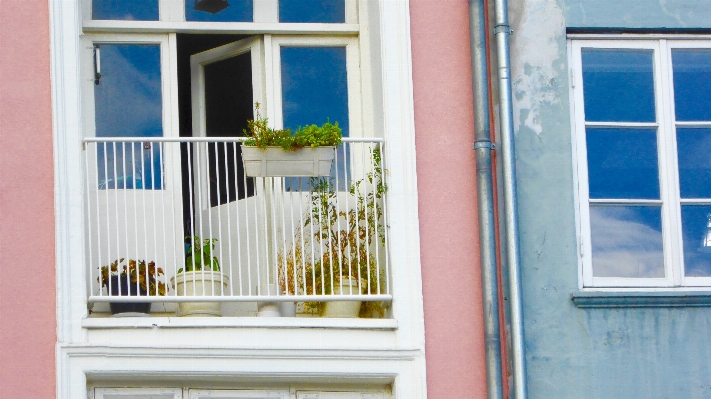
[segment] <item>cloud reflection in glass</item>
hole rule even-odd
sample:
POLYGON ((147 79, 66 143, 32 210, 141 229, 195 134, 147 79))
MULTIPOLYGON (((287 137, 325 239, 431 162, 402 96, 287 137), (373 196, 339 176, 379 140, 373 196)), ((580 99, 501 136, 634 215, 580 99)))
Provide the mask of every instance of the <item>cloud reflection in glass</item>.
POLYGON ((651 206, 591 205, 590 212, 592 248, 592 264, 594 277, 653 278, 661 278, 665 277, 663 251, 661 217, 661 208, 657 206, 651 206))
POLYGON ((704 246, 704 241, 709 237, 709 217, 711 214, 711 206, 705 205, 683 205, 681 209, 683 242, 684 262, 685 276, 692 277, 707 277, 711 276, 711 253, 707 251, 710 249, 704 246))
MULTIPOLYGON (((101 78, 94 88, 96 137, 159 137, 163 136, 162 125, 162 102, 160 60, 160 47, 156 44, 101 44, 101 78)), ((97 159, 99 168, 98 184, 101 189, 160 189, 162 185, 162 163, 159 145, 150 145, 147 149, 143 143, 129 144, 107 143, 106 147, 99 145, 97 151, 97 159)))

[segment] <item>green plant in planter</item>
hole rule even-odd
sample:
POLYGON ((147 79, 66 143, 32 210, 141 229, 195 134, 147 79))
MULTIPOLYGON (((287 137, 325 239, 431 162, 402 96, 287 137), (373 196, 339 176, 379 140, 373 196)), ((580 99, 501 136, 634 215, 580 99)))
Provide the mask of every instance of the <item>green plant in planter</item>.
MULTIPOLYGON (((198 236, 185 236, 186 240, 192 241, 186 254, 185 265, 185 271, 188 272, 205 270, 206 271, 220 271, 220 265, 217 257, 213 256, 215 243, 218 242, 218 239, 202 239, 198 236)), ((184 268, 180 268, 177 273, 182 273, 184 268)))
MULTIPOLYGON (((294 281, 298 284, 297 288, 302 294, 329 295, 343 278, 361 279, 363 287, 369 290, 370 295, 384 292, 384 270, 378 270, 373 245, 379 245, 384 249, 385 241, 382 198, 388 189, 383 179, 380 150, 376 149, 371 152, 374 162, 374 171, 366 174, 365 179, 353 182, 349 188, 349 194, 355 198, 355 206, 347 211, 337 209, 336 204, 337 193, 330 178, 311 178, 311 193, 310 210, 304 216, 304 225, 295 232, 294 242, 299 244, 303 241, 305 246, 295 245, 287 251, 281 250, 279 254, 279 284, 283 293, 288 287, 290 294, 295 292, 294 281), (323 255, 312 258, 311 251, 307 249, 304 254, 304 247, 323 248, 323 255), (376 189, 364 194, 361 188, 366 182, 376 189)), ((383 305, 379 302, 364 301, 361 306, 360 317, 369 317, 375 313, 384 314, 383 305)), ((321 302, 306 302, 306 308, 321 311, 325 304, 321 302)))
POLYGON ((321 126, 313 125, 298 128, 294 135, 291 134, 291 129, 273 129, 268 126, 268 119, 259 113, 260 103, 255 103, 255 120, 248 120, 248 128, 243 131, 243 135, 250 137, 242 143, 247 146, 255 146, 262 149, 269 147, 280 147, 285 151, 295 151, 300 148, 308 147, 331 146, 337 146, 341 144, 342 136, 342 131, 337 122, 331 124, 329 120, 321 126))
POLYGON ((121 258, 108 265, 104 265, 99 268, 100 274, 97 280, 102 287, 108 287, 111 276, 125 277, 129 277, 129 281, 134 287, 137 283, 141 290, 147 292, 148 295, 153 295, 164 296, 168 289, 165 283, 158 280, 159 276, 164 274, 163 269, 155 266, 155 262, 152 261, 148 263, 144 260, 137 260, 129 259, 127 263, 124 263, 125 259, 121 258))

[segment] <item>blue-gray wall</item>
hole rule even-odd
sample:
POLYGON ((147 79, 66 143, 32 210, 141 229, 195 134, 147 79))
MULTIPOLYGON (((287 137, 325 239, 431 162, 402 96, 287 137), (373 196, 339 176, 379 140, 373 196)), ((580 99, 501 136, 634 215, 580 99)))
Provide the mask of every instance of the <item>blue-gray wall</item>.
POLYGON ((711 307, 677 308, 607 308, 585 309, 574 306, 570 296, 578 292, 578 261, 570 114, 569 75, 566 41, 566 28, 711 28, 711 0, 509 0, 511 23, 515 32, 512 38, 512 64, 519 200, 526 355, 530 399, 598 398, 603 399, 672 399, 711 398, 711 307))

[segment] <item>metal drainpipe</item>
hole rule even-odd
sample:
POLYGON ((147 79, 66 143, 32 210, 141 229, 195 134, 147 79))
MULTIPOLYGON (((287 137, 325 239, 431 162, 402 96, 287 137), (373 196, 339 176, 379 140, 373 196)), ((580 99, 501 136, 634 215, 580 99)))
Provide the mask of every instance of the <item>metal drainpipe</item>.
POLYGON ((512 359, 511 372, 513 376, 513 391, 515 399, 527 399, 523 317, 521 292, 520 259, 516 179, 513 116, 511 81, 510 70, 509 37, 512 33, 508 20, 508 7, 507 0, 494 0, 495 16, 495 33, 497 52, 499 108, 501 143, 500 151, 502 162, 504 211, 505 217, 505 248, 508 276, 508 294, 510 315, 511 341, 510 351, 512 359))
POLYGON ((486 8, 485 0, 469 0, 470 39, 472 58, 472 79, 474 103, 475 138, 474 147, 476 158, 477 194, 478 202, 480 257, 482 281, 482 293, 484 313, 485 351, 487 379, 487 393, 489 399, 503 399, 502 378, 502 367, 499 314, 494 203, 491 150, 495 149, 490 139, 490 102, 488 89, 490 84, 487 65, 486 42, 486 8))

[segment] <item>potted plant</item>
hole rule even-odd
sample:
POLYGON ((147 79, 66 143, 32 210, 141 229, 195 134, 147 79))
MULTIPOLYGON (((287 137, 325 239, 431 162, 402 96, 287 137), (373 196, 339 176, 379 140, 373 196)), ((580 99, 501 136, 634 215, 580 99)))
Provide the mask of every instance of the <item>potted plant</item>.
MULTIPOLYGON (((349 193, 355 200, 355 206, 347 211, 337 211, 335 198, 337 194, 329 178, 312 179, 310 211, 304 216, 304 226, 296 230, 294 242, 304 242, 304 246, 296 245, 287 251, 280 251, 279 262, 279 284, 283 293, 312 295, 358 295, 364 293, 377 294, 384 290, 383 271, 376 268, 377 263, 372 246, 385 244, 382 199, 387 189, 382 177, 381 158, 378 149, 372 152, 375 166, 374 171, 366 174, 366 178, 352 183, 349 188, 349 193), (308 247, 323 248, 322 255, 312 260, 308 247), (360 188, 366 181, 376 189, 364 194, 360 188)), ((343 301, 307 302, 305 308, 318 312, 324 317, 371 317, 375 314, 381 315, 385 312, 380 302, 343 301)))
MULTIPOLYGON (((154 261, 146 263, 146 261, 129 259, 126 264, 124 258, 120 258, 108 265, 101 266, 98 280, 102 288, 106 287, 110 296, 164 296, 168 287, 162 282, 158 281, 158 277, 164 274, 162 268, 157 268, 154 261)), ((128 315, 149 314, 151 302, 110 302, 110 308, 112 315, 128 315)))
POLYGON ((309 177, 330 175, 332 162, 335 156, 335 148, 341 144, 342 132, 336 121, 332 125, 329 120, 321 126, 313 125, 298 128, 293 136, 290 129, 273 129, 268 126, 268 119, 260 115, 259 111, 260 105, 255 103, 255 120, 248 120, 248 128, 242 132, 250 138, 243 142, 242 151, 242 158, 246 175, 256 177, 301 176, 309 177))
MULTIPOLYGON (((170 280, 178 296, 221 296, 228 287, 229 280, 227 276, 220 271, 220 264, 218 258, 213 256, 216 239, 202 239, 198 236, 185 236, 191 243, 187 250, 184 268, 180 268, 176 276, 170 280)), ((221 302, 178 302, 178 316, 212 316, 217 317, 221 316, 221 302)))

